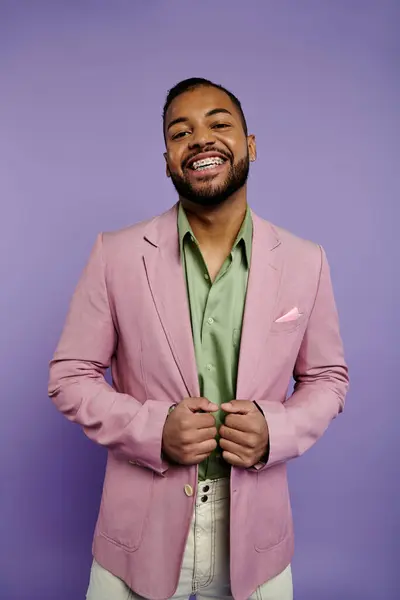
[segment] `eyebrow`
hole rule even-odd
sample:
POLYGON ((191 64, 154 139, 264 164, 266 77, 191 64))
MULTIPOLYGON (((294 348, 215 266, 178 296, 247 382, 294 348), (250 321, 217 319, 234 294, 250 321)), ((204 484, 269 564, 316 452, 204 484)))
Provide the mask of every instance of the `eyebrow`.
MULTIPOLYGON (((205 117, 209 117, 220 113, 227 114, 231 116, 232 116, 232 113, 228 110, 224 108, 216 108, 209 111, 205 114, 205 117)), ((170 122, 168 125, 167 130, 168 130, 173 126, 180 123, 184 123, 188 121, 188 117, 178 117, 170 122)))

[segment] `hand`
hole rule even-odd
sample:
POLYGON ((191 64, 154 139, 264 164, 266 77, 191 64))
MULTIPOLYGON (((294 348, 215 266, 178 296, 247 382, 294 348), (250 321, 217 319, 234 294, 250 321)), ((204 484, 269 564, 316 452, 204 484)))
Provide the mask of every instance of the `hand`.
POLYGON ((219 407, 204 398, 184 398, 168 416, 164 426, 162 444, 163 452, 176 463, 187 465, 192 465, 200 463, 209 456, 218 445, 215 439, 217 432, 214 415, 205 413, 216 412, 219 407))
POLYGON ((265 454, 267 450, 269 435, 267 422, 262 412, 259 410, 254 402, 246 400, 232 400, 232 401, 221 405, 222 410, 228 414, 225 418, 225 424, 220 427, 219 431, 220 437, 219 444, 223 451, 222 455, 225 461, 232 465, 247 468, 254 466, 265 454))

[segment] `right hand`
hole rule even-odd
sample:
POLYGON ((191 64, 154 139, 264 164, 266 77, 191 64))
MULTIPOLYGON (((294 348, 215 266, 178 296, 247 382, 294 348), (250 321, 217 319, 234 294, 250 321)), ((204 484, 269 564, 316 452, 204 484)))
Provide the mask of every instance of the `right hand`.
POLYGON ((216 412, 219 407, 205 398, 184 398, 167 417, 163 430, 162 447, 165 454, 176 463, 187 465, 199 464, 210 455, 213 450, 218 446, 215 439, 217 432, 214 415, 208 413, 216 412))

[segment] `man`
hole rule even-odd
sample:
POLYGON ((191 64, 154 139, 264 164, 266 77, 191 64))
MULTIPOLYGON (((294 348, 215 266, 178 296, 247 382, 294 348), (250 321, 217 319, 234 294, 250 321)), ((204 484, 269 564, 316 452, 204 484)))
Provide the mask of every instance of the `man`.
POLYGON ((93 545, 94 559, 87 598, 91 600, 123 600, 128 598, 185 599, 195 592, 198 598, 291 600, 292 594, 291 560, 293 549, 293 532, 285 462, 304 453, 323 433, 332 419, 342 410, 348 381, 325 251, 257 217, 247 206, 246 185, 250 162, 256 160, 256 141, 249 133, 239 100, 227 90, 201 78, 183 81, 170 91, 164 108, 165 167, 179 195, 179 203, 163 215, 124 230, 99 236, 75 293, 63 333, 51 365, 49 393, 58 408, 71 420, 82 425, 87 436, 109 449, 103 494, 93 545), (111 365, 114 386, 108 386, 103 375, 111 365), (295 381, 294 393, 285 401, 292 373, 295 381))

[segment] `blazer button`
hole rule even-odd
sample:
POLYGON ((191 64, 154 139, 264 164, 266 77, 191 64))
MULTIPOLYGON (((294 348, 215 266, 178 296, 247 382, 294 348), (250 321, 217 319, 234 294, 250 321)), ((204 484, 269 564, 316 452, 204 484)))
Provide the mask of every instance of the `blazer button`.
POLYGON ((187 484, 184 487, 184 491, 186 495, 186 496, 191 497, 193 494, 193 489, 191 485, 187 484))

